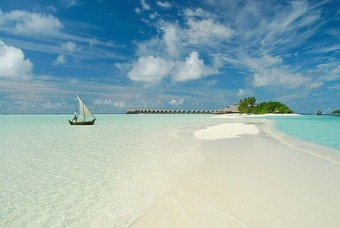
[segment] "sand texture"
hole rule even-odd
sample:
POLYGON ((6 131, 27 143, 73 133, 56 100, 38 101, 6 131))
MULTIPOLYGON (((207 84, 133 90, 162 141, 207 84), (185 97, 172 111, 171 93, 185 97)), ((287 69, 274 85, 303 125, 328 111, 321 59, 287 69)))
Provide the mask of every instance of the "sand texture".
POLYGON ((145 214, 134 223, 131 227, 257 227, 261 228, 284 227, 340 227, 340 166, 337 164, 281 143, 277 140, 269 136, 253 124, 235 123, 213 126, 195 132, 195 137, 203 141, 198 151, 205 157, 203 164, 190 170, 180 177, 174 185, 158 197, 152 207, 147 210, 145 214))

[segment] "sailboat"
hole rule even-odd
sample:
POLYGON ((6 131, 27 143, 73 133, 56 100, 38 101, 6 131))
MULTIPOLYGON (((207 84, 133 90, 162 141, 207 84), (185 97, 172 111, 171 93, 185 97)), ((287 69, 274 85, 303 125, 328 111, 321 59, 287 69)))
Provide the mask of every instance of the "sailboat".
POLYGON ((75 121, 68 120, 71 126, 72 125, 93 125, 96 119, 94 115, 91 112, 84 102, 78 94, 76 94, 79 103, 79 107, 80 117, 75 121))

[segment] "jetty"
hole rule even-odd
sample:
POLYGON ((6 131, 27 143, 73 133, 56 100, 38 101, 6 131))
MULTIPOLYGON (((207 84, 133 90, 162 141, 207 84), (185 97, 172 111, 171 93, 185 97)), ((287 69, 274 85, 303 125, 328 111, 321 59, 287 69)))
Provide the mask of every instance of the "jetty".
POLYGON ((239 113, 237 105, 229 105, 229 106, 225 108, 222 110, 174 110, 154 109, 131 109, 127 111, 127 114, 230 114, 239 113))

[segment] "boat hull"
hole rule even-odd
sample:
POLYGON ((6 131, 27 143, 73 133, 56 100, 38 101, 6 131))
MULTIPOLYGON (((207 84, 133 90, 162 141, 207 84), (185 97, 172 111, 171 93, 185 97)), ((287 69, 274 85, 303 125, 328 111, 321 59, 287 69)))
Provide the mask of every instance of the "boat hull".
POLYGON ((70 120, 68 120, 71 126, 72 125, 93 125, 94 124, 96 119, 94 119, 90 121, 84 121, 74 122, 70 120))

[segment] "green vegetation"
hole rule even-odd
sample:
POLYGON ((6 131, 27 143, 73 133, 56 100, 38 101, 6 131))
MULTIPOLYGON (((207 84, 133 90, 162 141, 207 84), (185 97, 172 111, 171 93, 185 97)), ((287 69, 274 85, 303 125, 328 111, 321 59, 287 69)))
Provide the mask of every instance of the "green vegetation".
POLYGON ((340 110, 334 110, 332 113, 332 115, 340 115, 340 110))
POLYGON ((256 98, 254 97, 249 97, 247 98, 241 99, 239 103, 238 109, 240 113, 253 114, 264 114, 268 113, 283 114, 289 114, 294 112, 290 109, 290 108, 283 104, 279 102, 272 101, 259 103, 258 105, 256 102, 256 98))
POLYGON ((246 114, 252 113, 252 111, 254 108, 256 104, 256 100, 255 97, 249 97, 247 98, 241 99, 238 106, 238 111, 241 113, 248 113, 246 114))

